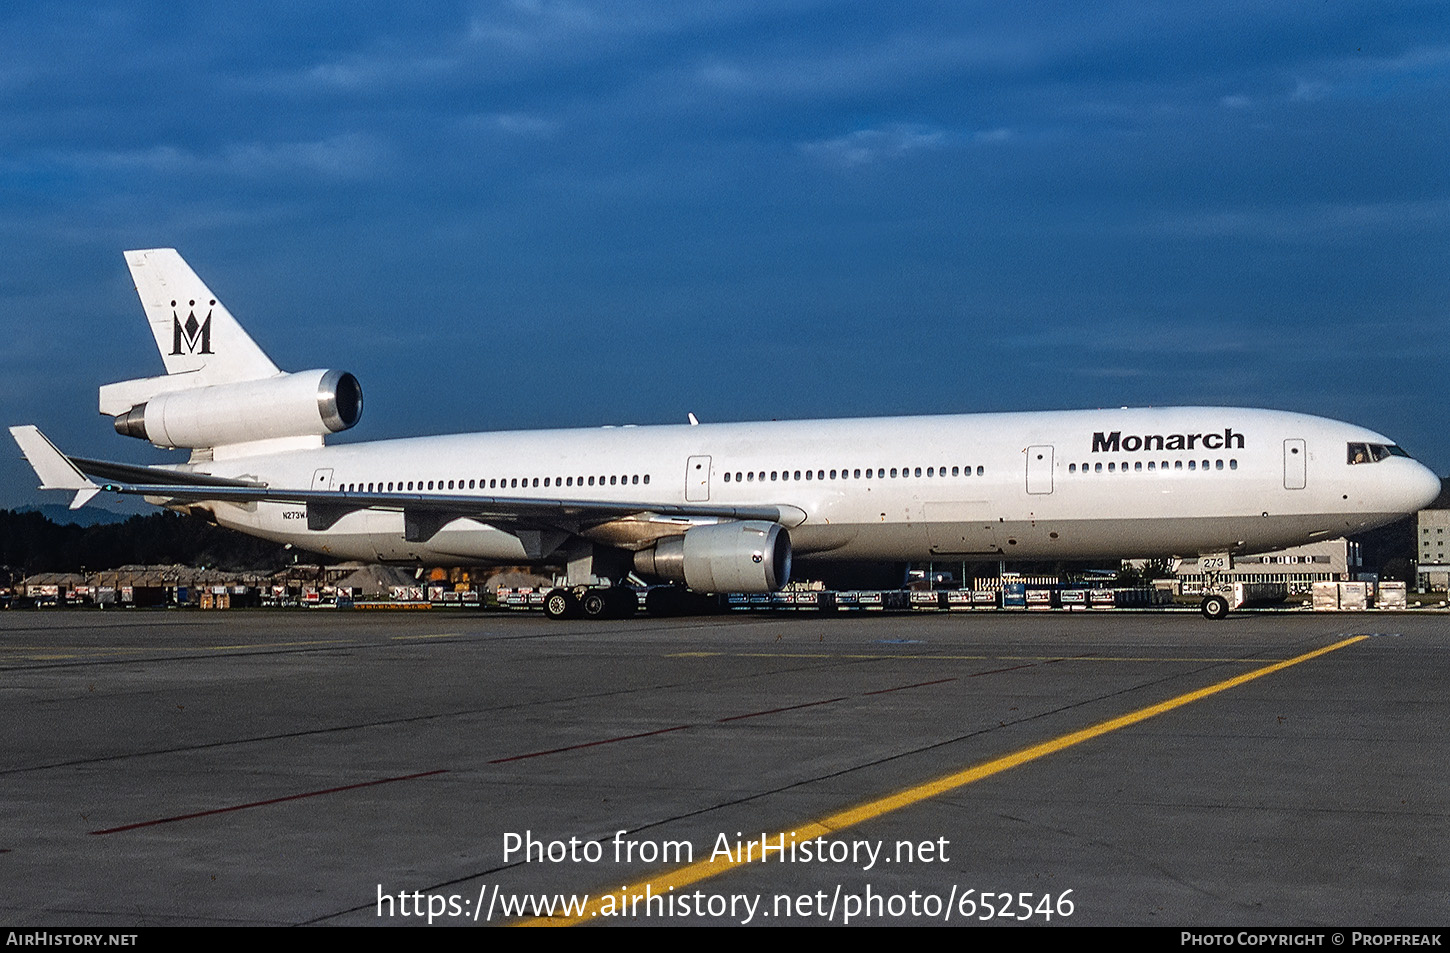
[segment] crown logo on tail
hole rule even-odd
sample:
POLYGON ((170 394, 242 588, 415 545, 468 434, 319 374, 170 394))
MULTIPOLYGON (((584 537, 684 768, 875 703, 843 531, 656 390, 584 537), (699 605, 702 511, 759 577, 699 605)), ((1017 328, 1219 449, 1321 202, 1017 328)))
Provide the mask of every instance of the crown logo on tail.
POLYGON ((173 315, 173 344, 172 355, 193 354, 213 354, 210 345, 211 319, 212 315, 211 306, 217 304, 215 300, 210 300, 205 317, 199 321, 196 315, 197 302, 193 300, 188 303, 189 312, 184 324, 177 311, 178 301, 172 301, 173 315))

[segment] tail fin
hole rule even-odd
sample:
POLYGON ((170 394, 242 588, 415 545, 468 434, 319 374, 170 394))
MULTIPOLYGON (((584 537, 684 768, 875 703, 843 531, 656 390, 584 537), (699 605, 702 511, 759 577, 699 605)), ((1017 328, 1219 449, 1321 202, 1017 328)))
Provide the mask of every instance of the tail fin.
POLYGON ((127 264, 167 372, 165 376, 124 381, 100 387, 100 412, 115 417, 160 394, 206 386, 261 380, 280 375, 280 371, 173 248, 126 251, 127 264))
POLYGON ((154 249, 125 252, 127 263, 168 374, 196 374, 190 387, 263 379, 280 373, 278 369, 174 249, 154 249))

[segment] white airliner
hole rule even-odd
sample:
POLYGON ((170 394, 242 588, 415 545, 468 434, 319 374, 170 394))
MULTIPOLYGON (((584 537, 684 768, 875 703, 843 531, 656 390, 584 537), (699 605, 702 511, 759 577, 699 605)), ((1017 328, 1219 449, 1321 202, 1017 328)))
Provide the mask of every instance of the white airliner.
MULTIPOLYGON (((101 387, 100 408, 120 433, 192 452, 187 464, 145 467, 66 457, 33 425, 10 429, 45 488, 75 491, 74 509, 104 489, 205 516, 226 527, 332 556, 426 566, 532 562, 564 566, 566 582, 546 599, 550 615, 607 615, 633 610, 634 594, 621 586, 630 574, 703 592, 769 592, 786 584, 794 564, 815 574, 932 559, 1069 560, 1103 557, 1231 557, 1360 532, 1417 511, 1439 494, 1440 480, 1385 437, 1359 426, 1301 414, 1256 409, 1195 407, 715 424, 467 434, 324 446, 324 436, 356 425, 363 403, 355 377, 333 369, 285 373, 277 368, 173 249, 127 252, 127 262, 168 373, 101 387)), ((1210 617, 1228 613, 1229 600, 1211 591, 1202 607, 1210 617)))

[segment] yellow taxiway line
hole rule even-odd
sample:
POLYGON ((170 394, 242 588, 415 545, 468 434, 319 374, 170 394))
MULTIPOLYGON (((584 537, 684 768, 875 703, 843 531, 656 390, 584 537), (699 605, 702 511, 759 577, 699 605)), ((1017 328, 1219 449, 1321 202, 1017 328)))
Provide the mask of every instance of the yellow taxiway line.
MULTIPOLYGON (((802 840, 834 836, 841 831, 1096 738, 1329 653, 1363 640, 1368 636, 1355 636, 1316 650, 1254 670, 1020 750, 992 760, 772 835, 768 839, 787 838, 802 840)), ((518 926, 569 926, 593 921, 602 909, 617 908, 624 898, 643 897, 647 892, 655 896, 718 876, 749 861, 739 858, 699 861, 594 896, 577 916, 532 919, 519 922, 518 926)))

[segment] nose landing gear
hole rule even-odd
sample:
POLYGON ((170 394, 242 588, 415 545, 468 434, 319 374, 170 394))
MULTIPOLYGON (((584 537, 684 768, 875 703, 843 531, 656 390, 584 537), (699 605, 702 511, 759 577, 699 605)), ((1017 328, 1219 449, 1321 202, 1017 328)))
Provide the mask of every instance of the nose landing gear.
POLYGON ((1224 618, 1229 614, 1230 608, 1229 600, 1224 595, 1214 594, 1205 597, 1202 601, 1200 609, 1205 618, 1216 621, 1224 618))

